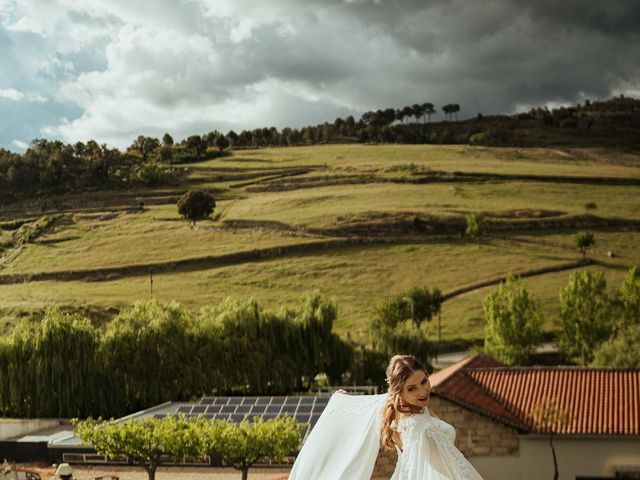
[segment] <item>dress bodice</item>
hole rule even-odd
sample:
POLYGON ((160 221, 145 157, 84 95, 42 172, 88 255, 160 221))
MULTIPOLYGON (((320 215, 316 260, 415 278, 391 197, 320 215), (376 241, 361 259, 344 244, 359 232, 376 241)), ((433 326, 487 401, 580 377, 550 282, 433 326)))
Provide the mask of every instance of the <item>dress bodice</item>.
POLYGON ((456 437, 456 432, 454 427, 446 422, 432 415, 427 410, 423 413, 419 414, 414 414, 402 417, 395 422, 395 428, 401 435, 403 446, 407 442, 416 441, 422 434, 427 429, 430 436, 440 440, 453 443, 456 437))
POLYGON ((454 445, 456 431, 453 426, 425 411, 424 413, 414 414, 400 418, 391 427, 399 432, 402 442, 402 450, 396 445, 398 456, 397 465, 391 480, 482 480, 479 475, 454 445))

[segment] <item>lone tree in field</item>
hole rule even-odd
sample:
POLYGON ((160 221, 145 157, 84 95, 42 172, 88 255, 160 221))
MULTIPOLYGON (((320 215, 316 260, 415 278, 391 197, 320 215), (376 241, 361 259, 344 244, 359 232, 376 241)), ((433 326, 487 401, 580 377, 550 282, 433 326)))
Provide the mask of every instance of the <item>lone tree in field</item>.
POLYGON ((466 215, 466 227, 465 234, 470 237, 480 241, 481 237, 485 234, 487 229, 485 219, 483 214, 479 213, 471 213, 466 215))
POLYGON ((247 480, 250 467, 261 458, 265 458, 281 462, 288 456, 296 453, 301 441, 301 426, 291 417, 285 416, 271 419, 266 421, 255 416, 252 421, 244 420, 239 423, 235 423, 218 420, 203 422, 204 427, 199 431, 200 441, 204 452, 214 452, 220 456, 226 464, 232 466, 242 472, 242 480, 247 480))
POLYGON ((95 449, 97 453, 112 458, 125 455, 136 464, 144 468, 148 475, 148 480, 154 480, 157 468, 161 465, 163 456, 168 455, 175 457, 177 461, 182 461, 187 458, 199 455, 202 451, 199 432, 201 423, 191 421, 182 416, 167 416, 161 419, 147 418, 139 420, 133 419, 121 422, 113 420, 89 419, 82 421, 74 420, 76 428, 76 435, 85 443, 95 449))
POLYGON ((586 259, 587 250, 595 244, 594 236, 592 232, 578 232, 576 239, 576 245, 582 253, 583 259, 586 259))
POLYGON ((205 192, 198 190, 189 190, 179 198, 177 203, 178 213, 190 221, 195 225, 197 220, 205 219, 209 217, 215 208, 215 201, 213 197, 205 192))
POLYGON ((497 291, 486 297, 482 303, 483 311, 486 322, 484 347, 487 353, 507 365, 521 365, 527 363, 536 346, 541 340, 541 329, 543 318, 540 309, 519 280, 509 275, 505 282, 501 283, 497 291))

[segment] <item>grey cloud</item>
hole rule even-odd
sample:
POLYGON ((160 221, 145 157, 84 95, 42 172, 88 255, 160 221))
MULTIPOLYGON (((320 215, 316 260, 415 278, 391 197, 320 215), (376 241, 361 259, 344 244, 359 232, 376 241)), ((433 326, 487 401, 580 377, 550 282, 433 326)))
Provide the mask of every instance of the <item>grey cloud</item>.
MULTIPOLYGON (((605 98, 624 86, 640 86, 640 3, 634 0, 599 1, 595 0, 490 0, 479 2, 464 0, 414 0, 346 1, 342 0, 280 1, 236 0, 233 4, 210 0, 159 3, 154 1, 129 2, 115 1, 64 13, 59 21, 71 26, 69 35, 45 39, 56 47, 48 47, 35 35, 0 30, 0 72, 5 73, 1 87, 36 92, 51 99, 65 91, 65 102, 31 107, 48 109, 41 119, 25 113, 33 124, 20 135, 46 125, 56 126, 56 115, 79 120, 78 129, 103 141, 135 137, 139 133, 161 134, 166 126, 146 126, 121 109, 146 107, 153 112, 175 113, 175 135, 207 131, 275 126, 302 126, 368 110, 430 101, 439 106, 451 102, 461 104, 463 117, 483 113, 511 112, 519 106, 581 101, 584 97, 605 98), (36 66, 53 58, 75 65, 72 72, 54 66, 38 72, 36 66), (234 115, 229 104, 245 110, 255 103, 271 110, 254 115, 234 115), (239 37, 235 30, 245 20, 251 28, 239 37), (222 108, 230 118, 225 121, 211 114, 222 108), (272 93, 259 90, 263 85, 274 85, 272 93)), ((17 138, 27 142, 34 138, 2 133, 2 145, 17 138)), ((3 125, 4 129, 18 132, 19 127, 3 125)), ((73 135, 74 128, 67 128, 65 135, 73 135)), ((20 112, 12 111, 20 122, 20 112)))

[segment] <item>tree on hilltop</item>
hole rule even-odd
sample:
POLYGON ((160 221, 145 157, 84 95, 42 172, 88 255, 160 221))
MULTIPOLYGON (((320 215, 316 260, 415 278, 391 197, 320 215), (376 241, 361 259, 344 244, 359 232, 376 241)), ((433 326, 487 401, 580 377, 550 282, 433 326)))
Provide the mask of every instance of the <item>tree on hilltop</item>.
POLYGON ((134 150, 139 152, 142 156, 143 162, 147 161, 150 154, 154 152, 161 145, 158 139, 152 137, 148 137, 143 135, 139 135, 131 144, 128 150, 134 150))
POLYGON ((437 112, 436 111, 433 104, 427 102, 422 105, 423 111, 423 115, 427 115, 429 123, 431 123, 431 115, 435 114, 437 112))
POLYGON ((189 190, 177 200, 178 213, 193 223, 194 227, 196 225, 196 221, 208 218, 214 210, 216 204, 213 197, 205 192, 198 190, 189 190))

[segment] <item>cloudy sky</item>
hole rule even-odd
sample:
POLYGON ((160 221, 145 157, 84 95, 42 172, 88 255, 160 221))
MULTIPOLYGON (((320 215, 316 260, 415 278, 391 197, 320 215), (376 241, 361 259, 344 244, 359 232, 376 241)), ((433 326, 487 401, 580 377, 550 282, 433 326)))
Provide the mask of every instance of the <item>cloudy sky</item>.
POLYGON ((139 134, 158 136, 169 131, 176 140, 195 133, 248 129, 265 126, 296 127, 328 121, 351 114, 358 118, 364 111, 430 101, 439 107, 450 102, 461 104, 461 117, 526 110, 533 105, 556 105, 623 94, 640 97, 640 1, 632 0, 107 0, 0 0, 0 147, 20 152, 35 138, 54 138, 69 142, 92 140, 123 148, 139 134))

